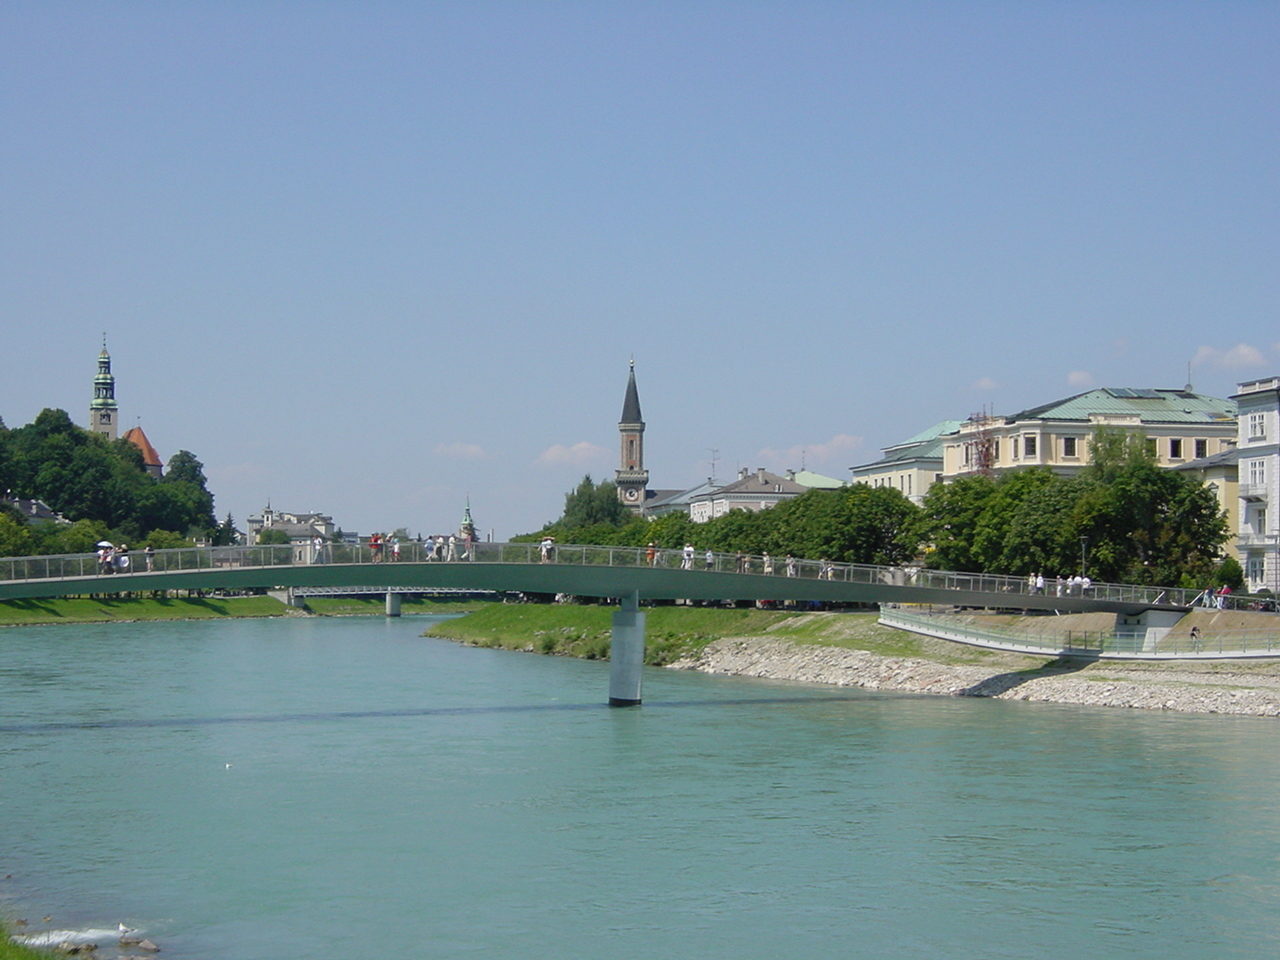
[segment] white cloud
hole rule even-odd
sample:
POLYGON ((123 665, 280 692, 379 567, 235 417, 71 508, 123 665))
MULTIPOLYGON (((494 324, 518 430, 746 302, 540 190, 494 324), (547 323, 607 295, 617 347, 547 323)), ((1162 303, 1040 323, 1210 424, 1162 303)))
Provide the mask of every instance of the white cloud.
POLYGON ((547 449, 537 458, 536 463, 546 466, 574 465, 579 466, 595 462, 605 458, 609 455, 609 451, 604 448, 586 441, 582 441, 570 447, 558 444, 547 449))
POLYGON ((973 389, 977 391, 986 392, 996 390, 999 386, 998 382, 989 377, 983 377, 973 383, 973 389))
POLYGON ((1262 352, 1250 344, 1240 343, 1224 351, 1208 346, 1202 346, 1198 349, 1192 362, 1196 366, 1208 365, 1214 368, 1232 370, 1263 366, 1267 362, 1262 352))
POLYGON ((486 455, 480 445, 461 442, 455 442, 448 444, 440 444, 435 447, 433 452, 438 456, 456 460, 468 460, 481 459, 486 455))
POLYGON ((1092 387, 1095 381, 1092 375, 1086 371, 1071 371, 1067 377, 1068 384, 1073 387, 1092 387))
POLYGON ((842 472, 851 464, 847 463, 865 443, 862 437, 840 434, 823 443, 795 446, 785 449, 766 448, 758 452, 759 459, 776 472, 786 469, 799 469, 803 466, 811 468, 834 462, 842 472))

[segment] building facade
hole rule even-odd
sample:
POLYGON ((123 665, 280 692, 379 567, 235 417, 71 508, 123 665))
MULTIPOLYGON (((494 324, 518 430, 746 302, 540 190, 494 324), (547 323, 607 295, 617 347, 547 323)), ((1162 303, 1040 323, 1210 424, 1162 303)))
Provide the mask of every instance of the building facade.
POLYGON ((728 513, 735 509, 757 512, 770 508, 783 500, 790 499, 807 492, 810 488, 787 478, 770 473, 759 467, 754 475, 743 467, 736 481, 692 497, 688 502, 690 519, 696 522, 705 522, 728 513))
POLYGON ((1028 466, 1045 466, 1062 475, 1076 474, 1091 462, 1090 440, 1094 431, 1101 426, 1143 434, 1160 466, 1174 467, 1231 450, 1236 443, 1236 402, 1180 390, 1119 388, 1101 388, 1008 416, 977 416, 961 423, 956 433, 944 439, 942 479, 981 473, 997 474, 1028 466))
POLYGON ((1276 505, 1280 503, 1280 377, 1239 383, 1237 394, 1232 399, 1237 403, 1239 419, 1238 460, 1238 533, 1236 545, 1248 590, 1253 593, 1265 589, 1280 595, 1280 521, 1276 505))
POLYGON ((876 487, 893 487, 913 502, 919 504, 930 487, 943 479, 945 439, 959 432, 961 420, 945 420, 903 442, 882 449, 883 457, 871 463, 850 468, 853 482, 876 487))

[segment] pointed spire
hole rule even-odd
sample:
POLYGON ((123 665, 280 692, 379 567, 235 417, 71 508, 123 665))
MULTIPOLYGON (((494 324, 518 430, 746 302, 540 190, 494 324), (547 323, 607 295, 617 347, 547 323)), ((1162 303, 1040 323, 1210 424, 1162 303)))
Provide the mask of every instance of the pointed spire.
POLYGON ((630 363, 630 369, 620 424, 643 424, 634 371, 634 357, 630 363))

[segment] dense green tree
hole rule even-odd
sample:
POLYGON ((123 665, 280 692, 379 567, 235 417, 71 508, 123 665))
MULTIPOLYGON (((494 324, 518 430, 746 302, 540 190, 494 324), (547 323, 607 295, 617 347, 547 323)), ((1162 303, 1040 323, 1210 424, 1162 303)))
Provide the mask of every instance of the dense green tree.
POLYGON ((283 530, 276 528, 267 528, 260 531, 257 535, 256 543, 266 545, 278 545, 289 544, 291 541, 289 535, 283 530))
MULTIPOLYGON (((151 530, 194 531, 202 536, 216 526, 213 505, 200 462, 189 451, 180 451, 170 462, 171 472, 158 482, 146 472, 140 450, 127 440, 112 441, 75 425, 65 411, 44 409, 31 424, 11 431, 0 430, 0 475, 5 490, 20 498, 40 499, 70 520, 98 524, 100 538, 136 541, 151 530)), ((59 528, 49 532, 32 528, 37 552, 77 552, 66 548, 82 539, 59 528)))
POLYGON ((919 537, 929 548, 928 563, 937 568, 1016 574, 1044 573, 1063 576, 1078 572, 1083 547, 1086 573, 1095 580, 1171 585, 1208 583, 1218 565, 1219 549, 1229 533, 1213 493, 1187 475, 1158 467, 1143 436, 1103 428, 1096 433, 1090 448, 1095 461, 1076 478, 1063 478, 1041 469, 1018 470, 995 479, 983 476, 961 478, 947 485, 935 485, 926 495, 917 529, 919 537))
POLYGON ((564 512, 555 525, 563 532, 603 524, 621 528, 635 517, 619 500, 615 483, 606 480, 596 485, 588 473, 576 489, 566 494, 564 512))
POLYGON ((929 565, 934 568, 964 571, 980 571, 984 569, 982 559, 975 551, 975 540, 987 506, 995 494, 995 480, 983 474, 959 478, 947 484, 934 484, 924 497, 915 527, 915 538, 924 545, 929 565))

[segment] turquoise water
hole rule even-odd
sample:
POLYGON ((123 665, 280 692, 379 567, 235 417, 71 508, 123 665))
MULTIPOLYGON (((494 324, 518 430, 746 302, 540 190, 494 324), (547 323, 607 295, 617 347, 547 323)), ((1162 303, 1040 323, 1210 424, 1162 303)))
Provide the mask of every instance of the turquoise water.
POLYGON ((328 960, 395 956, 503 958, 1107 958, 1258 958, 1280 953, 1280 798, 1275 721, 864 693, 651 670, 642 709, 606 709, 608 664, 472 649, 420 637, 424 618, 287 620, 21 628, 0 633, 0 877, 0 913, 53 919, 28 930, 112 930, 120 920, 159 941, 166 956, 194 960, 328 960))

